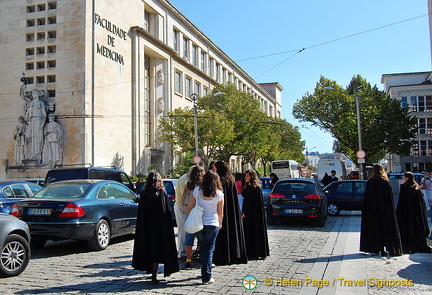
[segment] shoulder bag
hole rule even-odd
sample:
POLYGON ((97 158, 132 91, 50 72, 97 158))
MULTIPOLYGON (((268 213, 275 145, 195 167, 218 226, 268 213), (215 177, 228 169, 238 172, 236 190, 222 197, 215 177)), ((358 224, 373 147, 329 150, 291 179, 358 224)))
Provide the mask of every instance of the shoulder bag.
POLYGON ((204 226, 203 225, 202 217, 203 213, 203 209, 198 205, 199 196, 196 196, 196 203, 194 207, 189 214, 184 224, 184 230, 189 233, 192 234, 202 230, 204 226))

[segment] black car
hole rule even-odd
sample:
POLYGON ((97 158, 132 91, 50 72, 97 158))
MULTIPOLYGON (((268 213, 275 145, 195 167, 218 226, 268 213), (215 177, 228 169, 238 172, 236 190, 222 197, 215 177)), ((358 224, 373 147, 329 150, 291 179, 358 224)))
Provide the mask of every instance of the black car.
POLYGON ((30 242, 30 234, 29 229, 26 223, 8 214, 0 213, 0 277, 9 277, 18 275, 25 270, 29 262, 31 253, 29 244, 30 242))
POLYGON ((329 215, 337 215, 342 210, 362 210, 363 195, 365 190, 367 181, 365 180, 346 180, 344 181, 336 181, 331 183, 323 189, 325 194, 326 194, 328 203, 327 207, 327 211, 329 215))
POLYGON ((62 181, 53 183, 36 194, 33 199, 20 201, 13 206, 12 214, 26 222, 29 226, 33 245, 41 248, 47 240, 63 240, 67 239, 86 240, 90 248, 96 250, 104 250, 109 244, 111 237, 135 233, 137 215, 138 199, 135 193, 125 186, 115 181, 84 179, 62 181))
POLYGON ((293 178, 289 179, 281 179, 276 183, 269 196, 269 204, 267 208, 267 223, 271 225, 274 224, 276 219, 283 218, 301 218, 309 220, 313 220, 317 222, 320 227, 324 226, 327 218, 327 199, 318 182, 314 179, 300 178, 293 178))

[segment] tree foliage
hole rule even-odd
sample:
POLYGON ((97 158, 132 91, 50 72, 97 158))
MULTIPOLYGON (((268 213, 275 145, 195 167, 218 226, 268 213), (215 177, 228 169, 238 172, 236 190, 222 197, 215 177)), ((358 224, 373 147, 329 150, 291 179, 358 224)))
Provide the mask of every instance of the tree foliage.
MULTIPOLYGON (((199 153, 207 163, 208 159, 219 159, 227 161, 234 155, 241 155, 245 163, 251 163, 253 167, 258 160, 270 161, 278 159, 286 159, 303 160, 302 151, 304 147, 299 131, 286 121, 268 116, 260 110, 260 103, 251 94, 240 91, 232 83, 225 85, 219 85, 213 89, 212 94, 198 99, 197 103, 198 117, 199 153)), ((167 117, 160 120, 160 126, 162 133, 160 139, 169 142, 175 149, 185 152, 194 151, 194 137, 193 108, 179 108, 169 112, 167 117)))
POLYGON ((358 96, 360 103, 362 147, 366 154, 369 162, 378 162, 387 152, 401 155, 408 154, 414 134, 415 119, 409 113, 407 108, 402 108, 399 101, 391 98, 384 92, 379 90, 376 86, 372 86, 359 75, 353 77, 349 85, 344 89, 334 81, 321 77, 315 88, 314 94, 305 94, 293 107, 293 114, 296 119, 305 122, 309 122, 325 131, 330 132, 337 141, 334 145, 337 151, 344 153, 350 158, 356 160, 355 154, 359 147, 356 105, 356 96, 358 96), (330 85, 334 89, 327 89, 330 85))

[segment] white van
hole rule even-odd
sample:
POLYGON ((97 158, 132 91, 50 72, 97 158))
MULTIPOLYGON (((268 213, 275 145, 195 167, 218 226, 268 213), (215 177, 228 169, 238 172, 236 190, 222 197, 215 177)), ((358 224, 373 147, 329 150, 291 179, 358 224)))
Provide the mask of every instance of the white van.
POLYGON ((347 175, 345 163, 343 161, 336 159, 327 159, 323 158, 318 161, 317 170, 318 179, 321 181, 325 174, 326 172, 330 177, 332 169, 336 171, 336 176, 339 180, 343 180, 347 179, 347 175))

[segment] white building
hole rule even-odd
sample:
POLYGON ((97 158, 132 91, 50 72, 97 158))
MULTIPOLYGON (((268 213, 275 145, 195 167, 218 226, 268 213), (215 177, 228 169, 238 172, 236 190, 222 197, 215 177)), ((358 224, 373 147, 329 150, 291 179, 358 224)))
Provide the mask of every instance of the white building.
POLYGON ((158 121, 168 110, 180 107, 192 106, 191 94, 195 92, 199 96, 210 94, 214 86, 231 82, 241 90, 251 93, 255 99, 259 100, 263 111, 272 116, 281 117, 281 87, 278 83, 258 84, 215 44, 168 1, 118 0, 114 1, 94 0, 1 0, 0 5, 0 57, 2 61, 0 88, 1 92, 0 165, 0 179, 11 178, 6 174, 14 172, 25 177, 43 177, 45 173, 44 167, 19 167, 14 161, 14 131, 23 112, 24 101, 20 98, 19 91, 23 73, 28 83, 27 91, 34 89, 43 90, 42 102, 55 104, 55 116, 64 129, 63 165, 90 164, 94 166, 106 166, 115 165, 131 174, 146 173, 149 166, 156 165, 164 172, 173 167, 174 159, 171 147, 158 139, 158 121))
POLYGON ((417 119, 417 134, 411 149, 409 156, 387 155, 387 170, 394 172, 402 172, 406 171, 419 172, 432 169, 432 79, 432 72, 418 72, 416 73, 409 73, 387 74, 382 75, 381 81, 384 86, 384 90, 389 94, 391 98, 400 100, 403 106, 408 106, 411 112, 417 119))

